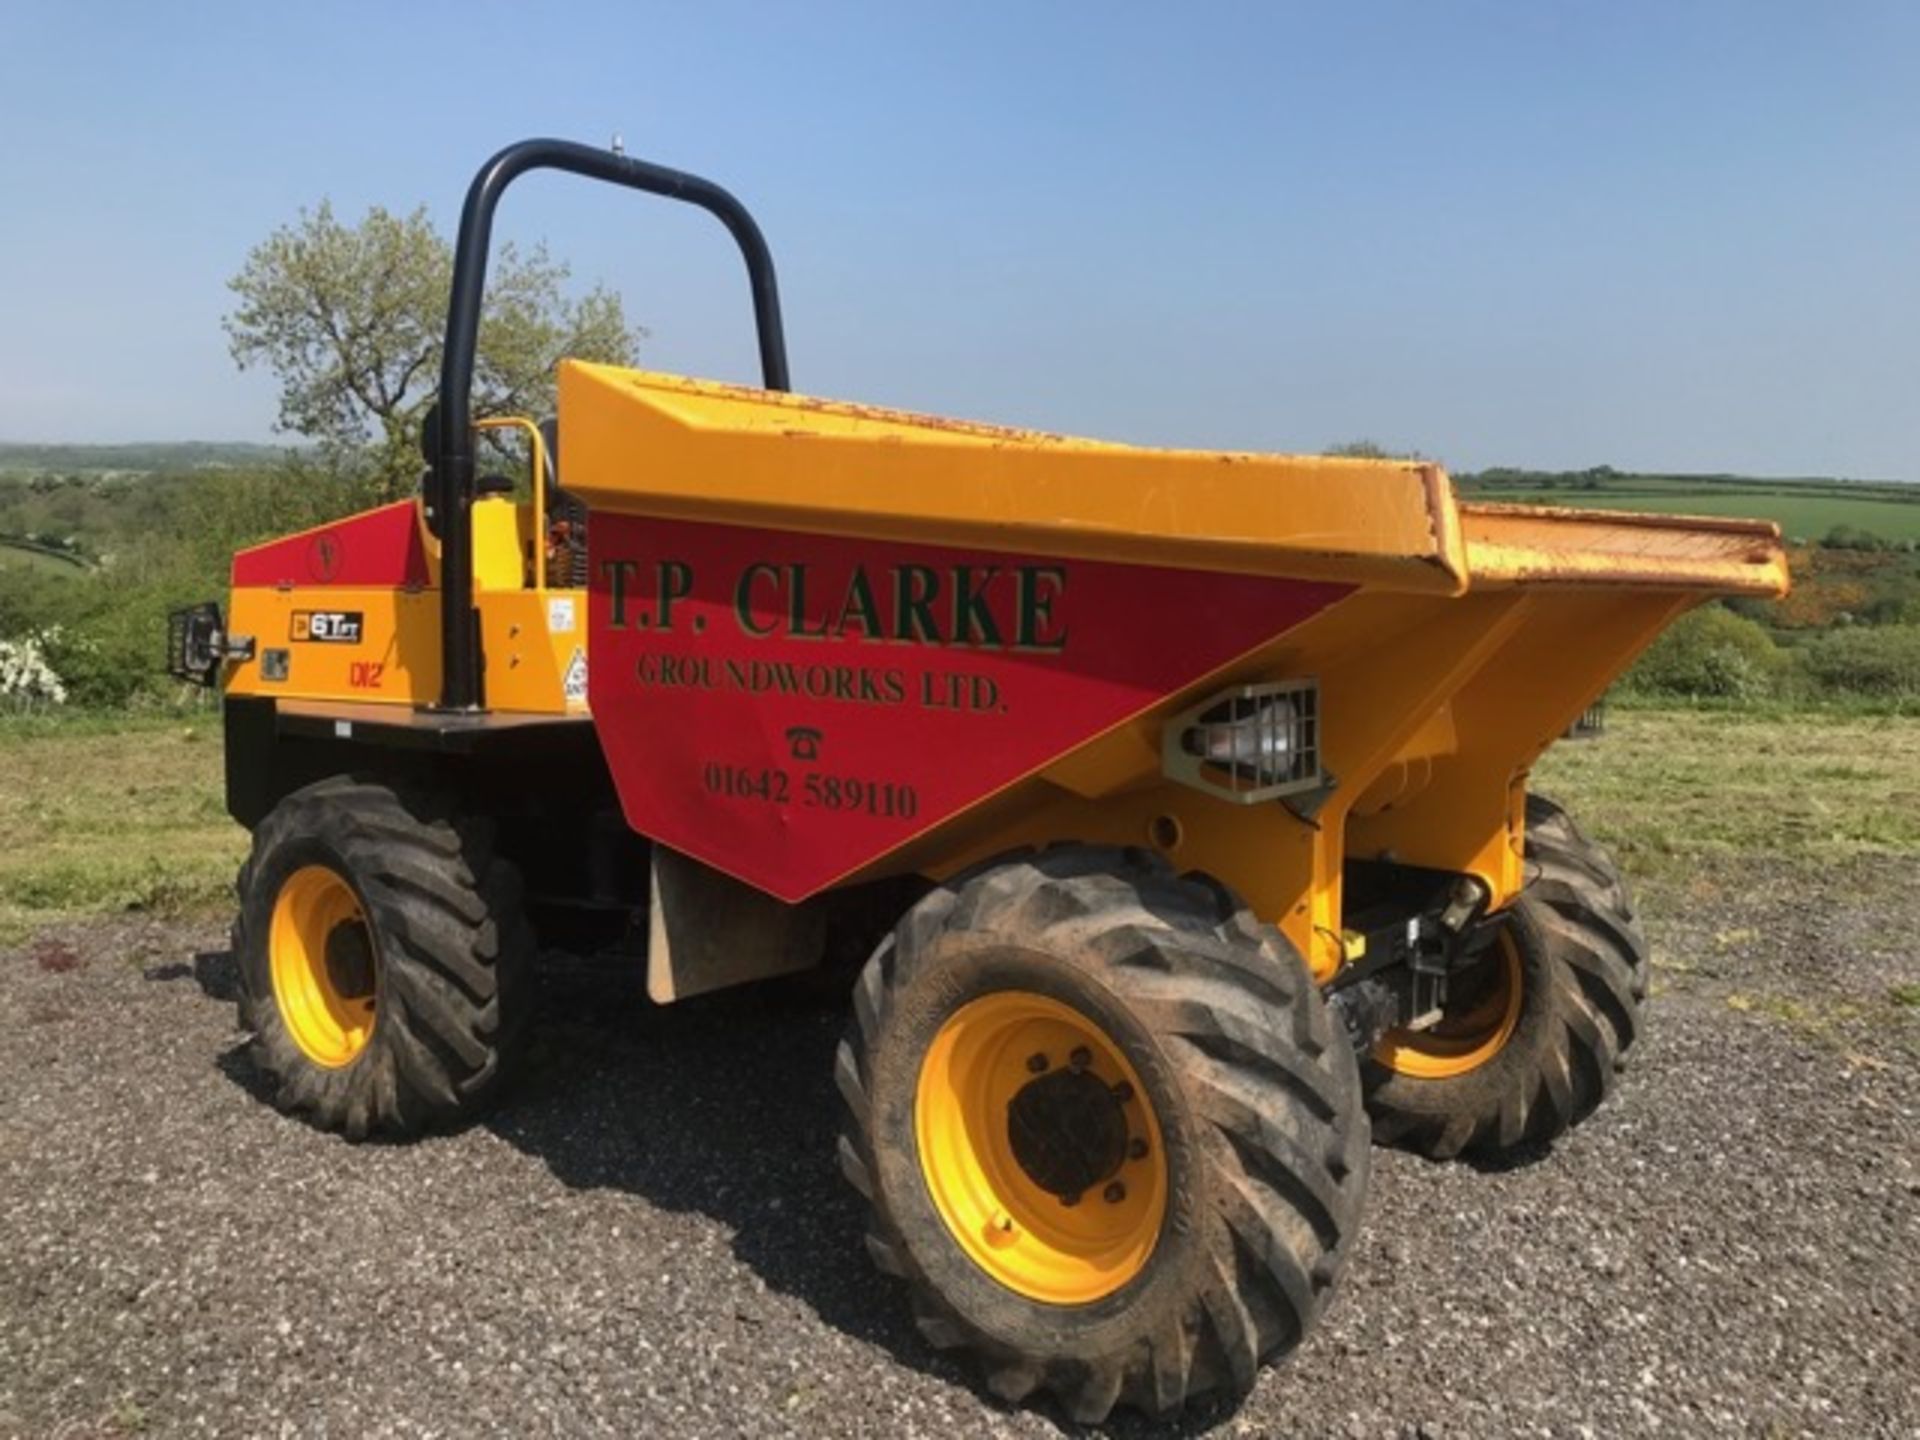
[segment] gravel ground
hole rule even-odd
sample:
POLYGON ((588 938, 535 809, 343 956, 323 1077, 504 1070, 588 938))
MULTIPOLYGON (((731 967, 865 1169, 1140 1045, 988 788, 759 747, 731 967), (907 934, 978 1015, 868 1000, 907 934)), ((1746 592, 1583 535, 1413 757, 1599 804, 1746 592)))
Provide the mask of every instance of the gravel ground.
MULTIPOLYGON (((295 1435, 642 1434, 1051 1435, 1058 1416, 991 1403, 917 1340, 899 1292, 864 1261, 856 1211, 832 1164, 834 1015, 749 993, 650 1012, 625 977, 562 967, 552 977, 530 1080, 489 1125, 409 1147, 350 1146, 283 1118, 262 1102, 232 1024, 231 969, 218 928, 120 919, 44 933, 0 961, 0 1433, 295 1435)), ((1920 1012, 1891 993, 1919 981, 1920 896, 1911 865, 1882 860, 1819 873, 1751 862, 1645 895, 1660 965, 1653 1025, 1617 1098, 1564 1144, 1496 1170, 1380 1155, 1365 1236, 1327 1324, 1240 1407, 1189 1412, 1174 1433, 1319 1436, 1920 1435, 1920 1012)), ((1115 1434, 1153 1430, 1123 1416, 1115 1434)))

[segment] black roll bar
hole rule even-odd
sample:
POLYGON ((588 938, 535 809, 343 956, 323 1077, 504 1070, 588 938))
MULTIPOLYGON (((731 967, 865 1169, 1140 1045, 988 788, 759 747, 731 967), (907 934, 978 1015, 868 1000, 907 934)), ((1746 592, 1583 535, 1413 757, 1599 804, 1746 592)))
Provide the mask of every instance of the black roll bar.
POLYGON ((437 406, 438 428, 426 491, 429 518, 442 541, 441 605, 442 679, 440 709, 477 710, 481 703, 479 633, 472 598, 470 514, 476 470, 472 433, 471 395, 494 211, 510 182, 533 169, 555 169, 689 203, 714 214, 732 235, 746 264, 752 293, 764 387, 782 392, 790 388, 782 322, 773 262, 762 234, 747 209, 725 189, 700 177, 615 153, 556 139, 530 139, 506 147, 485 163, 468 188, 459 225, 437 406))

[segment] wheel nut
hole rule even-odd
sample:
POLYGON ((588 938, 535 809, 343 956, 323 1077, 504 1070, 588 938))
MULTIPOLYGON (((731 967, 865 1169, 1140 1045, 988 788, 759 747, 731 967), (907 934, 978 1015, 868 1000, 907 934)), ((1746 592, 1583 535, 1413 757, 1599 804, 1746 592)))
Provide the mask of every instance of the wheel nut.
POLYGON ((1118 1103, 1123 1105, 1131 1102, 1134 1097, 1134 1090, 1129 1082, 1122 1080, 1113 1086, 1111 1090, 1112 1098, 1118 1103))
POLYGON ((1145 1139, 1136 1137, 1129 1142, 1128 1152, 1130 1159, 1141 1160, 1147 1156, 1149 1147, 1145 1139))
POLYGON ((1103 1199, 1110 1204, 1117 1204, 1124 1200, 1126 1193, 1125 1185, 1118 1181, 1113 1181, 1106 1186, 1103 1192, 1103 1199))
POLYGON ((1076 1206, 1082 1198, 1081 1192, 1069 1192, 1059 1196, 1060 1203, 1066 1207, 1076 1206))
POLYGON ((1073 1048, 1070 1054, 1069 1061, 1071 1068, 1076 1071, 1084 1071, 1090 1066, 1092 1057, 1089 1049, 1084 1046, 1073 1048))
POLYGON ((1035 1053, 1029 1057, 1026 1063, 1029 1072, 1037 1075, 1045 1072, 1049 1067, 1050 1061, 1044 1053, 1035 1053))

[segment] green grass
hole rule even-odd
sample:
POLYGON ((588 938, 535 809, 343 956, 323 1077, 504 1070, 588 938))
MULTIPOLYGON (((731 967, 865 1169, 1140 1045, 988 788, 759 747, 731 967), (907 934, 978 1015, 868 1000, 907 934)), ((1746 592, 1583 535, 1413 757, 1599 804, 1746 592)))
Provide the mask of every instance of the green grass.
POLYGON ((231 903, 233 875, 246 845, 243 832, 225 815, 221 783, 222 749, 217 721, 105 718, 54 721, 11 718, 0 721, 0 943, 13 944, 40 925, 89 914, 136 911, 170 914, 223 912, 231 903))
POLYGON ((1841 525, 1891 541, 1920 540, 1920 485, 1813 478, 1771 478, 1718 475, 1637 474, 1604 469, 1556 474, 1499 469, 1457 477, 1464 499, 1492 501, 1768 519, 1776 521, 1787 536, 1816 541, 1841 525))
POLYGON ((1756 485, 1751 489, 1701 489, 1610 487, 1590 491, 1575 489, 1489 491, 1467 497, 1521 503, 1767 519, 1777 522, 1785 536, 1817 540, 1838 526, 1849 526, 1889 540, 1920 540, 1920 492, 1911 500, 1847 497, 1826 492, 1802 495, 1756 485))
POLYGON ((1556 745, 1537 769, 1533 783, 1568 806, 1587 829, 1607 840, 1632 871, 1675 871, 1694 861, 1757 852, 1824 863, 1863 854, 1920 855, 1920 722, 1910 717, 1818 711, 1747 714, 1732 711, 1631 709, 1611 712, 1602 739, 1556 745))
MULTIPOLYGON (((1613 711, 1602 739, 1557 745, 1536 770, 1535 784, 1573 809, 1583 826, 1612 846, 1632 873, 1670 879, 1700 865, 1757 853, 1822 865, 1869 853, 1920 857, 1920 720, 1894 715, 1631 708, 1613 711)), ((231 880, 245 848, 245 835, 224 814, 221 780, 222 753, 217 717, 204 718, 99 716, 0 719, 0 943, 13 944, 42 924, 100 913, 224 914, 231 906, 231 880)), ((1920 1005, 1917 993, 1893 998, 1898 1005, 1920 1005)))
POLYGON ((50 574, 62 576, 80 576, 86 574, 90 567, 84 559, 40 548, 5 537, 0 537, 0 566, 14 565, 38 569, 50 574))

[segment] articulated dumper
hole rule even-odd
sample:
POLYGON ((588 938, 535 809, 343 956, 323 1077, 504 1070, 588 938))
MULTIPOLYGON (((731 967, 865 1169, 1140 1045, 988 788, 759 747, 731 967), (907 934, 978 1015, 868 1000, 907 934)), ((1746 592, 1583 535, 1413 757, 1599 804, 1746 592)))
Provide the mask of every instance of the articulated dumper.
POLYGON ((1768 523, 1460 503, 1443 469, 1426 462, 1144 449, 876 409, 791 392, 774 271, 758 226, 732 195, 699 177, 561 141, 524 141, 490 160, 466 196, 422 494, 236 554, 230 598, 170 617, 176 673, 224 688, 227 804, 252 834, 234 940, 252 1056, 282 1108, 349 1137, 402 1137, 466 1122, 501 1093, 525 1047, 537 956, 546 948, 631 955, 659 1004, 864 954, 835 1071, 845 1110, 837 1163, 867 1205, 867 1252, 905 1287, 928 1342, 966 1352, 998 1396, 1050 1395, 1079 1421, 1251 1385, 1262 1362, 1298 1347, 1330 1299, 1354 1243, 1376 1139, 1441 1157, 1537 1149, 1596 1110, 1637 1036, 1649 954, 1616 863, 1527 780, 1536 760, 1671 620, 1714 595, 1780 596, 1788 581, 1777 529, 1768 523), (754 389, 568 360, 559 365, 557 419, 475 419, 471 390, 493 211, 514 177, 547 167, 694 204, 723 222, 746 260, 764 384, 754 389), (477 476, 484 427, 516 433, 525 477, 477 476))

